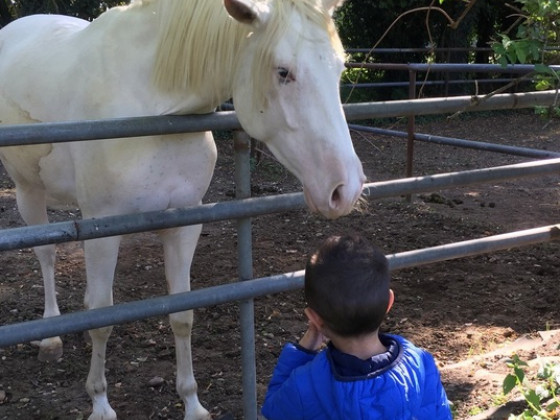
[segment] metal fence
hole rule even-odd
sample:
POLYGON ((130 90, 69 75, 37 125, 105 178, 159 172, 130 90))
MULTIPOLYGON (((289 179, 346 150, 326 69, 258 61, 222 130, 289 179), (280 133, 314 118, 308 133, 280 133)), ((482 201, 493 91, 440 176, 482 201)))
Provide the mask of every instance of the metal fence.
MULTIPOLYGON (((244 419, 257 419, 254 324, 253 297, 302 287, 303 271, 288 273, 260 279, 252 279, 251 226, 250 217, 271 213, 304 208, 303 193, 294 193, 250 199, 249 137, 242 132, 236 131, 233 138, 236 143, 236 188, 239 198, 233 202, 209 204, 188 208, 56 223, 3 230, 0 236, 0 251, 53 243, 73 241, 231 219, 238 219, 238 258, 240 282, 212 287, 180 294, 121 304, 110 307, 67 314, 56 317, 0 327, 0 347, 28 341, 138 320, 144 318, 233 301, 241 301, 241 315, 244 419)), ((0 147, 12 145, 128 137, 157 134, 213 130, 239 130, 240 126, 233 111, 199 116, 170 116, 9 126, 0 126, 0 147)), ((422 115, 474 110, 525 108, 537 105, 549 106, 555 104, 557 92, 531 92, 531 93, 497 95, 489 98, 463 97, 354 104, 345 105, 348 120, 360 120, 402 115, 422 115)), ((442 174, 367 184, 363 193, 371 199, 438 190, 493 181, 560 173, 560 158, 454 173, 442 174)), ((552 225, 529 230, 396 254, 388 256, 392 270, 548 241, 560 238, 560 225, 552 225)))
MULTIPOLYGON (((510 64, 506 65, 494 64, 466 63, 386 62, 352 62, 346 63, 346 67, 352 69, 365 69, 392 76, 389 81, 378 75, 379 81, 370 81, 366 82, 358 80, 354 83, 343 83, 342 88, 401 88, 405 93, 407 89, 409 98, 416 97, 419 87, 424 95, 439 96, 448 96, 453 94, 450 90, 451 86, 455 86, 456 94, 478 93, 483 91, 482 85, 490 85, 490 90, 497 89, 501 92, 508 91, 525 91, 533 89, 530 84, 534 84, 536 75, 535 66, 530 64, 510 64), (439 88, 427 93, 425 88, 434 86, 439 88), (451 75, 458 75, 456 79, 452 79, 451 75), (398 80, 392 79, 399 75, 398 80)), ((551 65, 550 69, 556 71, 560 70, 559 66, 551 65)))

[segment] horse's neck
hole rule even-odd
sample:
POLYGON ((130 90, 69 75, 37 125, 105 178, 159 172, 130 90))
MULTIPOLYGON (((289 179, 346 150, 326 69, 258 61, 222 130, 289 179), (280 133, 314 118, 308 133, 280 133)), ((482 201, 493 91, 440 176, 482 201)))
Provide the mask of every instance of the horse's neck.
POLYGON ((159 0, 160 25, 158 35, 158 48, 154 71, 154 81, 157 87, 164 92, 189 91, 199 98, 215 107, 231 96, 233 77, 242 41, 247 35, 248 29, 240 25, 228 16, 221 0, 189 1, 171 1, 159 0))
POLYGON ((127 6, 112 8, 89 25, 76 39, 78 45, 90 45, 91 51, 83 56, 92 73, 102 74, 104 79, 103 89, 112 93, 101 111, 108 115, 90 115, 85 109, 86 117, 102 118, 108 116, 133 116, 153 114, 168 114, 206 112, 212 111, 212 107, 208 98, 198 95, 189 88, 182 88, 163 90, 155 86, 153 79, 155 62, 159 45, 157 36, 160 24, 159 3, 171 0, 137 2, 127 6))

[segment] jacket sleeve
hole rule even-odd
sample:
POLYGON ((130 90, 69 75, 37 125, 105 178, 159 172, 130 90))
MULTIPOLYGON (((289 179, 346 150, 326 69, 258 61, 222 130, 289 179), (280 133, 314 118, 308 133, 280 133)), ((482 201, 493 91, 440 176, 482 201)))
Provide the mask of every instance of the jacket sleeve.
POLYGON ((303 404, 298 389, 297 375, 292 373, 297 368, 304 365, 313 360, 317 353, 305 351, 298 346, 289 343, 284 346, 279 358, 269 385, 262 409, 262 413, 265 418, 269 420, 284 420, 288 419, 295 420, 302 417, 303 412, 303 404))
POLYGON ((452 420, 452 415, 448 399, 441 380, 440 374, 432 355, 428 352, 424 352, 423 357, 425 372, 425 377, 423 398, 421 408, 421 419, 432 420, 452 420))

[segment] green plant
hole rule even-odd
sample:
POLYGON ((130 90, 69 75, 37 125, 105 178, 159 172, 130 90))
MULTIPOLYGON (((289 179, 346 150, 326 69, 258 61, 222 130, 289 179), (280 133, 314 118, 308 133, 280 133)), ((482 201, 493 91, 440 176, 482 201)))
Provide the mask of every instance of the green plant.
POLYGON ((537 383, 533 386, 527 383, 526 371, 527 363, 522 360, 515 354, 507 363, 507 366, 511 368, 514 372, 507 375, 503 382, 503 393, 506 395, 516 388, 519 391, 527 403, 527 408, 519 415, 511 415, 508 420, 543 420, 558 419, 560 416, 560 364, 547 363, 542 365, 539 369, 537 374, 533 379, 537 383))
MULTIPOLYGON (((558 24, 560 17, 560 0, 516 0, 521 7, 519 8, 511 4, 507 5, 514 10, 513 16, 516 20, 505 33, 498 33, 498 38, 491 43, 497 61, 504 66, 509 63, 535 64, 534 72, 523 77, 532 77, 536 90, 558 89, 560 85, 560 76, 557 70, 552 69, 549 65, 558 63, 560 42, 560 28, 558 24)), ((553 117, 559 113, 557 103, 548 110, 537 110, 537 114, 553 117)))
POLYGON ((476 406, 476 407, 471 408, 468 413, 469 415, 470 416, 474 416, 480 414, 484 411, 481 407, 476 406))
POLYGON ((516 33, 512 36, 506 32, 498 35, 501 39, 494 42, 492 46, 497 56, 498 61, 502 64, 513 63, 534 63, 549 64, 552 58, 558 57, 556 53, 552 53, 552 57, 546 57, 548 47, 558 47, 560 40, 560 28, 557 23, 560 16, 560 1, 556 0, 517 0, 521 5, 521 9, 510 5, 514 10, 514 15, 518 20, 510 27, 509 32, 516 28, 516 33))

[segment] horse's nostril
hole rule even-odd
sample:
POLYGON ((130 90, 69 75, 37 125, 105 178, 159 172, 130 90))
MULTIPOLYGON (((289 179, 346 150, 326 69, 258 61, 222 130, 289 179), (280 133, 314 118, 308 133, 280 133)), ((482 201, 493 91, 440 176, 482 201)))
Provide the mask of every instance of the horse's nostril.
POLYGON ((340 205, 340 202, 342 198, 342 195, 340 190, 343 188, 343 185, 338 185, 333 191, 331 197, 331 208, 335 209, 336 208, 340 205))

